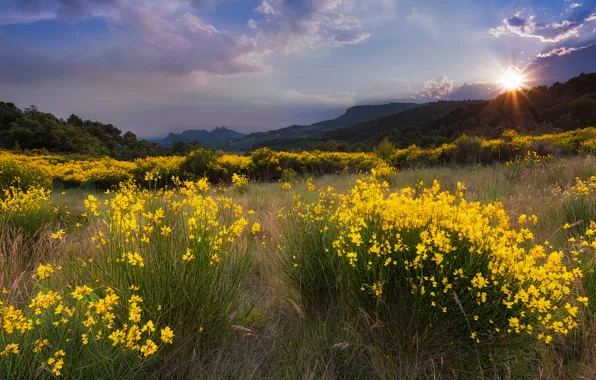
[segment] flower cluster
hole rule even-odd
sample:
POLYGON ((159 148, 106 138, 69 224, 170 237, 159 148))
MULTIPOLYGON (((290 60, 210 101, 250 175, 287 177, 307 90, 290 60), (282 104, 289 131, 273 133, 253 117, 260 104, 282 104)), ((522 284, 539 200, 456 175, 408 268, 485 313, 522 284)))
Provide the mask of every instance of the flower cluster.
MULTIPOLYGON (((459 183, 455 194, 442 190, 436 180, 431 188, 406 188, 394 193, 388 193, 388 184, 373 177, 367 180, 360 180, 347 195, 321 191, 319 199, 311 204, 295 197, 295 206, 285 217, 307 226, 314 225, 309 231, 311 237, 318 232, 325 243, 324 250, 340 258, 351 275, 347 281, 366 295, 381 299, 386 306, 404 301, 404 292, 410 295, 411 307, 426 315, 429 322, 440 320, 456 325, 463 311, 471 320, 460 327, 464 330, 472 328, 475 342, 501 334, 527 334, 549 343, 555 334, 566 334, 577 326, 578 301, 573 298, 575 282, 583 276, 581 270, 568 264, 565 252, 551 249, 549 245, 536 244, 530 225, 536 222, 536 216, 521 216, 519 229, 514 228, 500 203, 483 204, 466 200, 464 196, 465 185, 459 183)), ((291 252, 300 252, 300 247, 291 252)))
MULTIPOLYGON (((140 360, 156 353, 162 344, 173 344, 174 333, 168 326, 159 329, 152 320, 143 321, 142 299, 133 291, 128 301, 128 308, 122 308, 120 304, 121 296, 113 288, 100 286, 93 288, 86 285, 79 285, 69 294, 63 294, 49 288, 50 278, 56 269, 50 264, 40 264, 35 275, 39 280, 37 293, 30 299, 26 308, 22 309, 18 308, 9 301, 10 292, 4 292, 6 300, 0 301, 0 344, 3 348, 0 356, 16 355, 34 358, 40 367, 44 367, 55 376, 62 375, 70 354, 79 358, 83 346, 89 346, 94 355, 108 355, 113 351, 113 347, 119 347, 122 352, 134 352, 140 360)), ((18 363, 23 361, 17 361, 14 370, 19 371, 18 363)), ((27 372, 17 372, 19 377, 27 372)), ((69 363, 69 368, 76 363, 69 363)))
POLYGON ((516 165, 527 166, 534 166, 534 165, 550 161, 555 158, 551 154, 541 155, 534 151, 530 150, 523 156, 517 156, 513 159, 506 162, 506 166, 516 165))
POLYGON ((240 191, 242 192, 246 191, 247 188, 249 183, 249 180, 247 176, 243 174, 240 175, 236 173, 235 172, 232 176, 232 186, 236 188, 240 191))
POLYGON ((30 187, 25 191, 18 187, 12 186, 6 189, 3 189, 3 196, 0 196, 0 211, 5 212, 18 213, 27 212, 27 211, 39 209, 41 204, 49 199, 52 191, 39 187, 30 187))

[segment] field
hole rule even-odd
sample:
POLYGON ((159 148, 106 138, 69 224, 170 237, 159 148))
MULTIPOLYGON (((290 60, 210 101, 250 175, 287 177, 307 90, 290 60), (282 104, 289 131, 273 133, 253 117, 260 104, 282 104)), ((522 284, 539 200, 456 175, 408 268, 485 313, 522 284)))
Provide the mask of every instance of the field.
MULTIPOLYGON (((51 157, 5 155, 0 213, 0 378, 91 378, 114 379, 148 378, 239 379, 550 378, 594 378, 596 374, 596 272, 596 240, 596 160, 586 150, 593 138, 590 131, 585 143, 572 143, 579 154, 564 158, 526 149, 537 144, 531 140, 506 160, 489 159, 491 165, 456 166, 448 161, 414 168, 394 162, 404 152, 394 152, 389 165, 373 154, 360 154, 357 165, 338 152, 332 162, 343 164, 318 171, 293 169, 265 151, 277 164, 259 168, 257 156, 217 158, 219 163, 231 163, 224 176, 178 178, 183 158, 145 159, 148 169, 139 172, 142 162, 100 165, 101 161, 69 161, 51 157), (122 175, 103 176, 107 168, 122 175), (252 169, 234 170, 243 164, 252 169)), ((468 144, 480 154, 488 143, 475 140, 468 144)))

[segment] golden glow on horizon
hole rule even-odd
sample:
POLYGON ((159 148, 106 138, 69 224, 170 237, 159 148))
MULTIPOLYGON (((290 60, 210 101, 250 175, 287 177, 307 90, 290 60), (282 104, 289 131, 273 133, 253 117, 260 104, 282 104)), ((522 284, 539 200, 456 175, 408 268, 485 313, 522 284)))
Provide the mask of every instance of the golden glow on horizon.
POLYGON ((511 91, 518 90, 524 87, 526 78, 517 70, 508 69, 501 81, 503 88, 507 91, 511 91))

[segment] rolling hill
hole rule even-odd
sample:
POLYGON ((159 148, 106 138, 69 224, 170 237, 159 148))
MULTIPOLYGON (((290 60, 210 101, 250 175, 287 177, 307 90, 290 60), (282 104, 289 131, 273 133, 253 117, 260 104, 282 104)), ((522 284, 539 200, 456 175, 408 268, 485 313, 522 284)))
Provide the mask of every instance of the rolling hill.
POLYGON ((371 151, 382 139, 387 138, 397 147, 404 148, 413 144, 423 147, 433 147, 453 141, 463 134, 474 135, 490 138, 499 137, 506 129, 514 130, 522 134, 538 134, 565 131, 596 124, 596 74, 582 74, 564 83, 557 82, 550 86, 541 86, 522 90, 503 93, 490 100, 444 101, 429 103, 391 115, 367 121, 350 127, 328 131, 320 137, 298 138, 279 138, 263 142, 255 147, 268 147, 278 150, 290 150, 293 146, 297 150, 319 149, 324 150, 363 151, 371 151))
POLYGON ((311 125, 295 125, 271 131, 252 133, 243 138, 242 140, 231 142, 229 146, 236 150, 248 150, 260 146, 270 145, 276 141, 291 141, 301 139, 316 139, 321 137, 328 131, 350 127, 362 122, 397 113, 420 106, 420 104, 412 103, 389 103, 380 105, 366 105, 356 106, 348 108, 344 114, 334 119, 322 121, 311 125))

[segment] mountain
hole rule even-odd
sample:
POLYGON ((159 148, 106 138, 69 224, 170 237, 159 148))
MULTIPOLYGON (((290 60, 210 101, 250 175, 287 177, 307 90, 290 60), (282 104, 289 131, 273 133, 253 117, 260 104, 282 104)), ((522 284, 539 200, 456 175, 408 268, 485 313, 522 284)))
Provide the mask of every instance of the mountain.
POLYGON ((484 101, 437 101, 439 102, 428 103, 416 108, 406 110, 396 114, 383 117, 357 124, 351 127, 345 129, 327 132, 323 137, 323 140, 334 140, 347 142, 351 144, 366 142, 370 140, 376 141, 388 136, 396 129, 403 129, 412 128, 414 133, 418 127, 428 120, 432 120, 457 110, 465 109, 471 106, 476 106, 485 103, 484 101))
MULTIPOLYGON (((372 150, 371 140, 376 142, 379 137, 387 135, 391 129, 400 126, 407 126, 414 129, 429 118, 437 117, 450 112, 483 101, 439 101, 421 105, 416 103, 414 107, 406 107, 399 112, 362 122, 349 127, 334 129, 320 129, 321 135, 308 137, 296 136, 279 137, 256 144, 253 148, 266 147, 276 150, 310 150, 314 149, 333 150, 372 150)), ((355 112, 348 111, 339 118, 315 124, 311 128, 317 125, 330 126, 337 125, 337 120, 348 116, 355 120, 357 115, 364 110, 370 110, 378 106, 359 106, 353 108, 355 112)), ((391 104, 379 106, 385 107, 391 104)))
POLYGON ((246 135, 222 126, 211 131, 201 130, 187 130, 178 134, 170 133, 165 139, 157 141, 156 142, 163 146, 170 146, 176 142, 197 142, 206 147, 220 147, 229 143, 233 140, 237 140, 242 138, 246 135))
POLYGON ((521 134, 541 134, 576 129, 596 124, 596 73, 592 74, 582 74, 564 83, 557 82, 550 86, 540 86, 528 89, 503 93, 487 101, 442 101, 431 103, 393 115, 358 124, 352 127, 328 132, 315 144, 315 148, 324 149, 329 146, 331 150, 341 146, 349 150, 370 150, 383 139, 387 138, 396 146, 402 148, 415 144, 421 147, 433 147, 453 141, 463 134, 494 138, 499 136, 506 130, 514 130, 521 134))
POLYGON ((337 129, 347 128, 362 122, 397 113, 416 107, 420 106, 420 104, 412 103, 390 103, 379 105, 364 105, 351 107, 346 110, 344 114, 334 119, 319 122, 309 125, 295 125, 271 131, 252 133, 239 141, 230 142, 230 148, 248 150, 260 146, 268 146, 269 142, 292 140, 318 138, 322 137, 326 132, 337 129))
POLYGON ((324 121, 312 124, 312 126, 324 131, 334 129, 346 128, 364 122, 390 115, 399 113, 406 110, 420 106, 420 104, 412 103, 387 103, 389 104, 377 105, 361 105, 348 108, 344 114, 334 119, 324 121))
POLYGON ((582 74, 564 83, 557 82, 550 86, 542 86, 499 94, 489 100, 439 101, 422 105, 393 114, 359 123, 350 127, 335 129, 320 129, 322 125, 333 125, 334 120, 315 124, 309 128, 319 127, 318 132, 323 135, 293 136, 286 133, 253 145, 252 148, 267 147, 277 150, 310 150, 315 149, 335 151, 371 151, 382 139, 387 138, 398 148, 404 148, 413 144, 423 147, 434 147, 453 141, 463 134, 494 138, 500 136, 504 130, 514 130, 522 134, 540 134, 570 130, 596 124, 596 74, 582 74))

